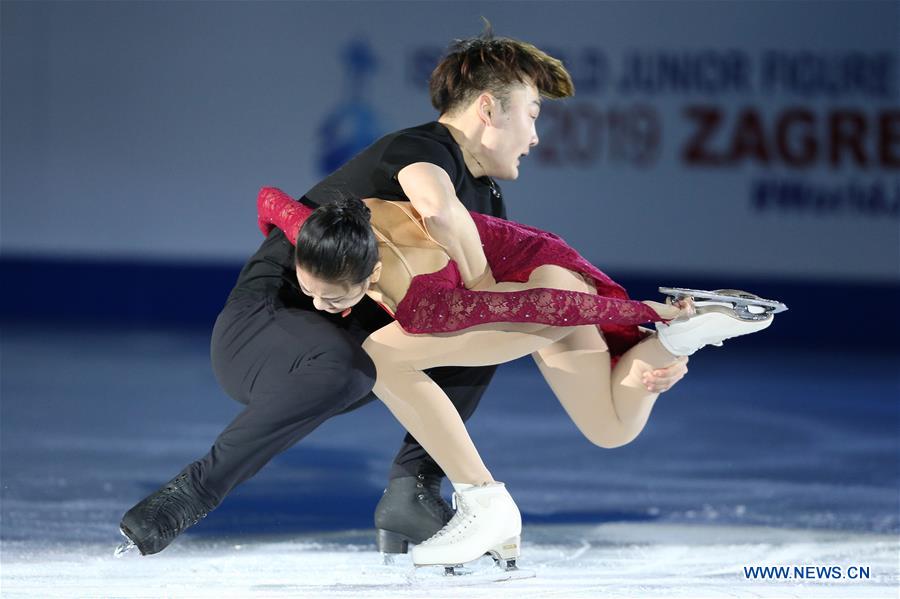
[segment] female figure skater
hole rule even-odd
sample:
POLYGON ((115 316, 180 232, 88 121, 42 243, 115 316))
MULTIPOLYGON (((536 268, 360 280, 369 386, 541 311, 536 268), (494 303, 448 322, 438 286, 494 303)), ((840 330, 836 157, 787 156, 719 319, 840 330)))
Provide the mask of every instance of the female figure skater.
POLYGON ((498 364, 531 354, 550 386, 580 431, 592 442, 603 447, 617 447, 632 441, 645 426, 659 391, 648 385, 650 370, 667 367, 704 346, 766 328, 773 321, 770 313, 744 320, 726 302, 693 302, 690 298, 670 304, 631 301, 623 289, 555 235, 512 222, 460 209, 455 215, 458 244, 470 261, 468 282, 443 246, 430 235, 425 221, 407 202, 350 198, 313 210, 273 188, 262 188, 258 198, 259 226, 266 235, 276 226, 295 244, 296 274, 301 291, 312 297, 316 309, 345 314, 366 294, 393 316, 396 320, 371 334, 363 345, 378 370, 374 392, 445 471, 456 492, 457 513, 443 529, 411 551, 415 565, 459 564, 476 559, 488 551, 511 567, 519 553, 520 514, 503 484, 494 480, 478 454, 460 417, 443 391, 422 371, 437 366, 498 364), (639 330, 637 324, 657 322, 656 334, 639 330))

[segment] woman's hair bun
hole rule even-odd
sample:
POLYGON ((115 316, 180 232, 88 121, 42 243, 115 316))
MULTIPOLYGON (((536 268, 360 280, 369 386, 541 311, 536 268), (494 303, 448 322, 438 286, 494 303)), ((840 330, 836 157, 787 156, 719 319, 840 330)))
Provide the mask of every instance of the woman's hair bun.
POLYGON ((356 218, 361 219, 366 222, 370 222, 371 213, 370 209, 358 197, 348 196, 340 199, 334 204, 337 216, 347 218, 356 218))
POLYGON ((377 241, 370 222, 370 211, 360 198, 343 195, 332 202, 317 207, 306 220, 300 230, 296 241, 295 264, 305 269, 315 276, 330 282, 338 282, 356 285, 371 276, 379 259, 377 241))

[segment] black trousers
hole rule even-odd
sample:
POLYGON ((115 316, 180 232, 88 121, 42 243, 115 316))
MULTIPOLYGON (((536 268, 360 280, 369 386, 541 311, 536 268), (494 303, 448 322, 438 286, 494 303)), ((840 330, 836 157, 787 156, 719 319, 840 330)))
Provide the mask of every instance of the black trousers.
MULTIPOLYGON (((371 391, 375 381, 375 367, 360 345, 370 333, 391 321, 389 316, 371 300, 364 298, 347 318, 315 310, 308 298, 290 294, 262 294, 232 295, 216 321, 211 339, 211 361, 216 378, 228 395, 247 407, 219 434, 207 455, 193 463, 190 468, 204 488, 220 502, 231 489, 250 478, 275 456, 297 443, 327 419, 355 409, 376 399, 371 391)), ((497 366, 479 367, 445 367, 426 372, 447 394, 465 421, 473 413, 494 373, 497 366)), ((413 437, 407 434, 391 467, 390 478, 409 475, 443 473, 413 437)))

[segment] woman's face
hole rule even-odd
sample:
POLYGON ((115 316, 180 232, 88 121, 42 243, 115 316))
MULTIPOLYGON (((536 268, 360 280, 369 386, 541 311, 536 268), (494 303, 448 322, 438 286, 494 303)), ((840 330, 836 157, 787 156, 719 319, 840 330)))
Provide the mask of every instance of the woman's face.
POLYGON ((300 288, 303 293, 313 298, 314 307, 318 310, 334 313, 342 312, 358 303, 369 289, 372 283, 376 282, 380 271, 380 263, 378 263, 373 275, 359 284, 351 285, 340 283, 332 283, 316 277, 301 267, 296 267, 296 273, 300 288))

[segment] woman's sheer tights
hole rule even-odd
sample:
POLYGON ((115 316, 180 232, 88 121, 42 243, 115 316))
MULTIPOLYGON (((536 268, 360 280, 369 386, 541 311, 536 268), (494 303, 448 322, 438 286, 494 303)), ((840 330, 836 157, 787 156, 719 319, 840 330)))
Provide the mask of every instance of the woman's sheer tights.
MULTIPOLYGON (((363 346, 375 363, 377 374, 374 392, 443 469, 452 482, 480 484, 494 480, 477 451, 461 419, 446 395, 423 371, 438 366, 479 366, 507 362, 530 354, 559 401, 582 433, 593 443, 602 447, 617 447, 632 441, 643 430, 659 394, 647 390, 641 379, 646 371, 671 365, 676 359, 651 335, 625 353, 613 369, 606 341, 597 326, 556 327, 531 323, 491 323, 452 333, 414 335, 406 333, 395 322, 371 334, 363 346)), ((595 288, 580 275, 558 266, 546 265, 535 269, 527 283, 497 283, 489 291, 513 291, 541 287, 596 293, 595 288)))

